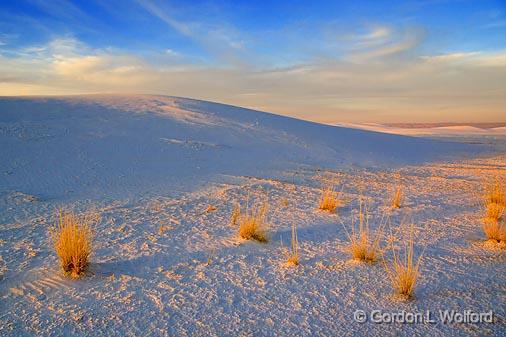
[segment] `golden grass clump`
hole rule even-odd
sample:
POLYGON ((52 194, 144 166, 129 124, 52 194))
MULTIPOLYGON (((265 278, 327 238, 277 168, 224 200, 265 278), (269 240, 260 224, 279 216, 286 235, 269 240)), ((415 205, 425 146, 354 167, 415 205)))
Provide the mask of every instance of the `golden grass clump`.
POLYGON ((396 188, 396 189, 392 198, 391 205, 392 208, 400 208, 402 203, 403 196, 402 192, 402 188, 399 184, 396 188))
POLYGON ((492 220, 497 222, 497 221, 501 219, 503 214, 505 210, 505 206, 500 204, 494 203, 488 203, 486 207, 486 219, 492 220))
POLYGON ((298 240, 297 230, 295 224, 292 224, 291 241, 291 245, 290 249, 287 254, 287 260, 286 264, 289 266, 298 266, 299 264, 298 240))
POLYGON ((420 275, 420 269, 419 269, 423 254, 420 254, 417 259, 415 259, 414 246, 414 225, 412 224, 409 229, 409 237, 404 239, 403 255, 398 254, 393 246, 394 240, 392 237, 392 244, 393 260, 391 265, 385 264, 386 270, 392 285, 396 293, 406 298, 411 298, 420 275))
POLYGON ((236 205, 233 210, 231 218, 231 224, 235 225, 239 224, 239 236, 244 239, 249 240, 254 240, 264 243, 268 241, 267 232, 267 223, 266 219, 268 208, 267 201, 251 208, 247 207, 243 213, 239 205, 236 205))
POLYGON ((381 223, 379 227, 375 232, 370 231, 367 208, 364 212, 361 202, 360 206, 358 228, 353 225, 351 234, 347 233, 350 243, 349 249, 351 254, 354 259, 365 262, 375 262, 381 256, 382 252, 380 247, 380 243, 383 232, 383 223, 381 223))
POLYGON ((496 179, 494 183, 488 183, 486 187, 485 188, 485 204, 487 205, 492 204, 496 204, 504 206, 506 206, 506 198, 505 194, 504 187, 499 180, 500 179, 496 179))
POLYGON ((506 241, 506 225, 505 223, 501 223, 498 219, 489 218, 485 218, 483 221, 483 225, 482 227, 485 234, 489 240, 494 240, 498 242, 501 241, 506 241))
POLYGON ((506 199, 504 189, 498 178, 494 182, 486 185, 484 198, 486 210, 482 228, 485 234, 489 240, 502 241, 506 241, 506 224, 500 221, 503 217, 506 206, 506 199))
POLYGON ((339 193, 335 191, 333 187, 326 187, 322 189, 322 192, 319 203, 319 209, 327 211, 331 213, 335 213, 337 208, 339 207, 341 203, 338 197, 339 197, 339 193))
POLYGON ((61 267, 65 274, 73 278, 78 278, 84 273, 88 265, 91 252, 91 232, 89 224, 89 220, 86 216, 80 217, 72 213, 60 210, 58 214, 58 225, 53 231, 52 235, 54 248, 60 260, 61 267))

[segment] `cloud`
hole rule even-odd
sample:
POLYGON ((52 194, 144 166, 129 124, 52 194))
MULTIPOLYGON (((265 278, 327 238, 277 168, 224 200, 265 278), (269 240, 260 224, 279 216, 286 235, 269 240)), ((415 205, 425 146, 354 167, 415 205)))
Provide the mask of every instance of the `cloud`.
POLYGON ((217 23, 207 21, 177 20, 174 15, 168 14, 176 12, 166 3, 162 4, 149 0, 136 0, 142 7, 151 14, 165 23, 171 28, 177 32, 193 41, 213 55, 220 59, 236 63, 240 61, 240 56, 245 49, 245 40, 241 38, 239 32, 229 25, 221 22, 217 23))
POLYGON ((420 44, 424 35, 423 30, 411 27, 411 28, 396 31, 390 28, 381 26, 376 26, 367 33, 359 35, 355 35, 350 38, 350 44, 347 53, 347 59, 356 62, 366 62, 396 55, 411 51, 420 44))
POLYGON ((167 24, 172 28, 178 32, 186 36, 190 37, 194 37, 194 29, 190 28, 189 24, 179 21, 173 18, 153 2, 146 0, 138 0, 138 3, 143 7, 149 12, 167 24))
POLYGON ((426 61, 435 63, 458 64, 466 63, 469 65, 487 67, 506 67, 506 51, 488 52, 477 51, 473 52, 468 52, 452 53, 421 57, 426 61))
POLYGON ((428 56, 421 57, 429 62, 449 62, 467 60, 477 55, 480 55, 480 52, 460 52, 458 53, 452 53, 436 55, 428 56))
POLYGON ((351 35, 349 39, 354 43, 355 47, 366 48, 376 46, 380 44, 385 43, 392 35, 393 31, 389 27, 383 26, 375 26, 366 33, 362 34, 351 35))
MULTIPOLYGON (((401 45, 402 40, 391 38, 397 33, 375 32, 376 39, 387 37, 388 41, 373 48, 365 48, 369 58, 313 58, 292 66, 282 67, 265 66, 261 68, 247 64, 239 64, 224 66, 202 65, 171 61, 170 57, 164 62, 151 63, 149 59, 138 57, 122 50, 92 48, 73 38, 67 37, 53 40, 44 45, 31 47, 37 52, 28 53, 24 49, 12 57, 0 56, 0 91, 4 94, 61 94, 103 92, 168 94, 217 101, 284 114, 322 122, 363 122, 464 120, 469 121, 495 121, 503 119, 506 102, 506 52, 493 52, 477 51, 397 58, 395 51, 384 52, 389 46, 398 53, 409 51, 409 47, 401 45), (372 62, 370 57, 379 57, 380 62, 372 62)), ((160 56, 167 55, 166 50, 160 50, 160 56)))

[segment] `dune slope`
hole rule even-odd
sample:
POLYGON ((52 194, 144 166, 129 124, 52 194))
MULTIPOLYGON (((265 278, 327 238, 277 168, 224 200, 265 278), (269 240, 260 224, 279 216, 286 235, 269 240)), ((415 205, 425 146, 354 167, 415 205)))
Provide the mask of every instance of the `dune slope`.
POLYGON ((269 171, 307 164, 318 167, 385 166, 420 163, 443 158, 447 158, 478 149, 460 144, 447 143, 324 125, 226 105, 187 99, 162 96, 111 96, 94 95, 88 96, 21 98, 0 98, 0 157, 0 191, 15 190, 51 198, 66 198, 115 196, 168 189, 185 189, 219 174, 261 174, 269 171))

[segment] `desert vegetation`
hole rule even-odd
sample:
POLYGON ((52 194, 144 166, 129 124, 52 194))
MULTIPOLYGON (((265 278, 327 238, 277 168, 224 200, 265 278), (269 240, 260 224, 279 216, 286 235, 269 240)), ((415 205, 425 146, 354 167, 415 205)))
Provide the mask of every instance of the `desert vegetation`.
POLYGON ((287 254, 287 259, 286 264, 289 266, 298 266, 299 264, 299 259, 298 242, 297 227, 296 229, 295 223, 292 224, 291 233, 291 245, 289 250, 287 254))
POLYGON ((484 198, 485 210, 485 214, 482 227, 487 239, 499 242, 500 241, 506 241, 506 225, 504 222, 504 214, 506 206, 506 201, 504 188, 498 178, 495 181, 486 185, 484 198))
POLYGON ((400 208, 402 203, 403 195, 402 190, 402 186, 400 185, 398 185, 395 189, 393 196, 391 200, 391 207, 395 209, 396 208, 400 208))
POLYGON ((268 242, 267 229, 268 225, 267 220, 268 203, 265 201, 257 204, 252 207, 246 206, 245 210, 241 210, 240 204, 236 204, 233 209, 230 221, 232 225, 238 225, 239 229, 238 233, 241 238, 248 240, 254 240, 260 242, 268 242))
POLYGON ((497 204, 501 205, 506 206, 506 197, 505 190, 504 186, 497 177, 493 182, 488 182, 485 187, 485 201, 486 205, 493 204, 497 204))
POLYGON ((90 216, 78 216, 71 212, 60 210, 58 212, 58 223, 52 232, 53 245, 60 262, 61 268, 65 274, 73 278, 78 278, 85 272, 89 262, 89 257, 92 250, 91 241, 90 216))
POLYGON ((391 241, 391 248, 393 257, 391 262, 385 262, 385 268, 393 288, 396 293, 406 298, 411 298, 413 295, 415 287, 420 276, 420 269, 419 269, 423 254, 420 254, 415 260, 414 239, 414 224, 407 226, 401 226, 400 230, 402 238, 400 244, 399 253, 395 246, 396 238, 392 236, 391 241))
POLYGON ((330 186, 325 186, 327 187, 322 188, 321 195, 319 202, 319 209, 322 210, 327 211, 331 213, 335 213, 338 207, 340 206, 341 202, 339 198, 339 193, 334 190, 334 187, 330 186))
POLYGON ((369 214, 366 206, 361 201, 359 209, 358 226, 352 223, 351 233, 346 230, 350 244, 349 249, 353 258, 360 261, 369 262, 376 262, 382 253, 380 246, 381 239, 383 235, 383 221, 375 231, 371 230, 369 223, 369 214))

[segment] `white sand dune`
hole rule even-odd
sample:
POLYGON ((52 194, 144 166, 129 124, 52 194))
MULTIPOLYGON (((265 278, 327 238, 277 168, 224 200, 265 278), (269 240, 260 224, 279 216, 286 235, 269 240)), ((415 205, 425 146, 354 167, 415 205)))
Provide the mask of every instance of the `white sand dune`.
POLYGON ((414 127, 400 127, 385 125, 374 123, 365 123, 361 124, 353 123, 340 123, 339 126, 372 131, 392 134, 416 136, 493 136, 506 136, 506 127, 488 128, 481 128, 469 125, 451 126, 427 127, 422 127, 418 128, 414 127))
POLYGON ((183 188, 189 184, 205 181, 218 174, 254 174, 306 164, 325 167, 340 167, 356 165, 365 167, 413 164, 457 156, 465 152, 480 150, 459 144, 439 142, 323 125, 236 107, 187 99, 158 96, 77 96, 46 98, 0 98, 0 156, 5 159, 0 162, 0 188, 4 190, 18 190, 51 198, 90 196, 114 193, 118 195, 135 194, 140 191, 161 190, 169 188, 183 188))
MULTIPOLYGON (((481 181, 492 176, 506 177, 506 158, 504 154, 482 155, 497 148, 328 126, 226 105, 164 96, 80 96, 72 97, 0 98, 0 336, 343 336, 504 335, 506 311, 505 249, 485 242, 480 225, 482 214, 481 181), (393 234, 406 218, 416 224, 416 254, 424 252, 420 278, 413 301, 402 301, 393 296, 383 263, 363 264, 350 260, 347 233, 356 217, 360 198, 368 201, 371 228, 376 228, 381 218, 388 215, 393 234), (94 225, 93 256, 85 278, 73 281, 62 276, 50 239, 49 230, 56 223, 55 208, 64 206, 78 212, 93 211, 101 217, 94 225), (494 311, 494 324, 393 324, 359 323, 352 320, 355 310, 393 312, 432 313, 434 319, 443 310, 494 311), (265 200, 269 201, 269 243, 261 244, 237 239, 237 229, 229 224, 234 202, 253 204, 265 200), (316 210, 322 183, 334 182, 345 204, 334 215, 316 210), (302 265, 293 269, 284 265, 292 223, 297 225, 302 265), (389 199, 398 185, 402 184, 405 198, 401 210, 389 210, 389 199)), ((385 251, 385 264, 392 260, 392 251, 385 251)))

